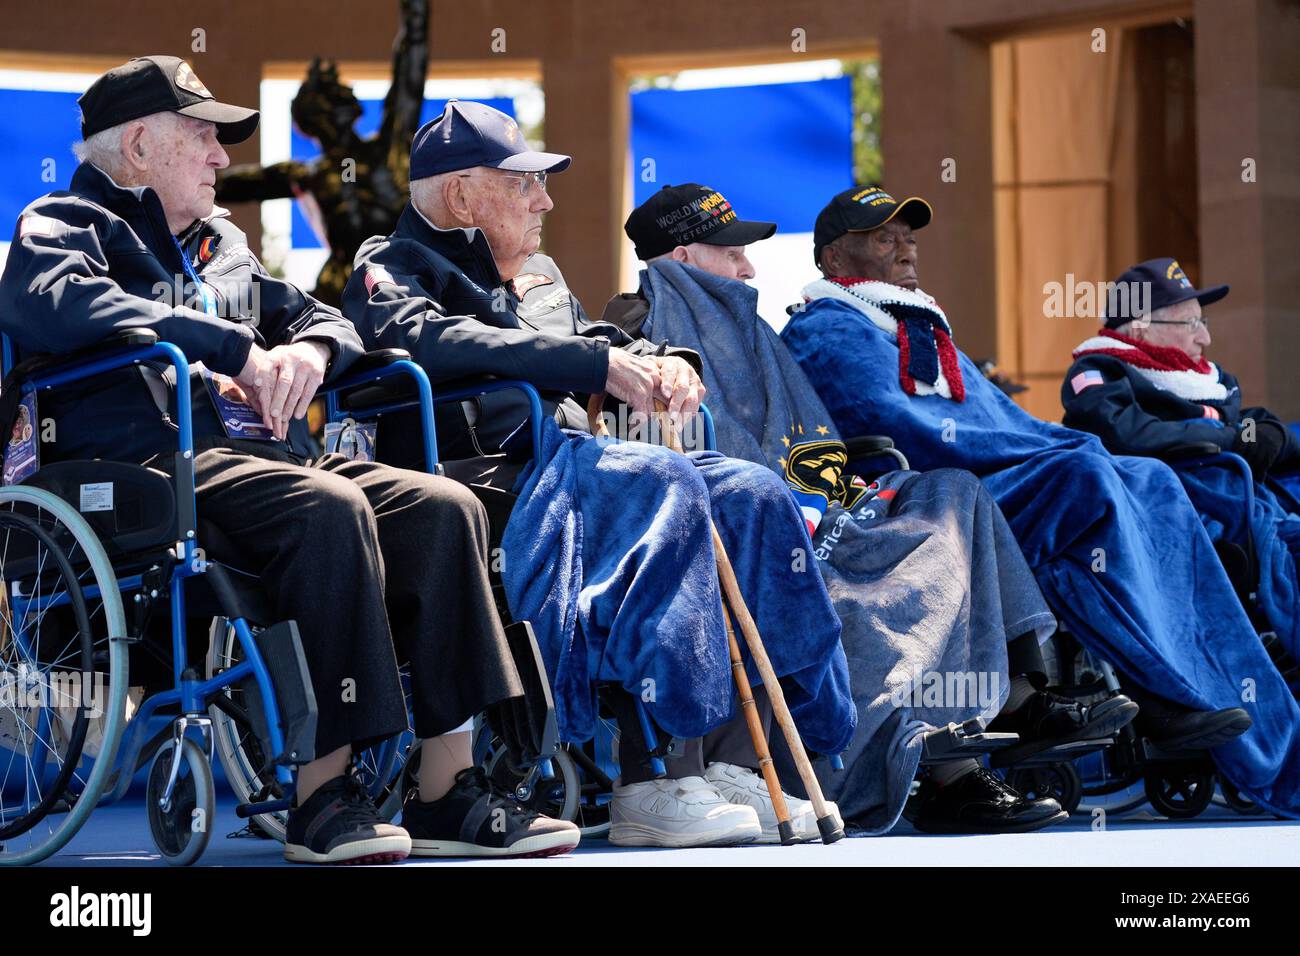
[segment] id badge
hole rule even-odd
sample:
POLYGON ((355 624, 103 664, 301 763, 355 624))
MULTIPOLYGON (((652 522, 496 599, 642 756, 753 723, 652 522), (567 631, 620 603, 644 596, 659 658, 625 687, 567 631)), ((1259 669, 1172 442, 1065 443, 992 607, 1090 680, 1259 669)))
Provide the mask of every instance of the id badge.
POLYGON ((233 439, 276 440, 274 434, 263 422, 260 416, 247 401, 242 388, 228 376, 212 372, 205 367, 201 367, 203 376, 227 437, 233 439))
POLYGON ((20 401, 11 433, 4 450, 3 485, 17 484, 38 470, 39 462, 38 436, 36 432, 37 414, 35 393, 29 393, 20 401))
POLYGON ((324 431, 325 452, 340 454, 354 461, 375 461, 374 453, 376 429, 375 423, 359 423, 347 418, 347 421, 326 423, 324 431))

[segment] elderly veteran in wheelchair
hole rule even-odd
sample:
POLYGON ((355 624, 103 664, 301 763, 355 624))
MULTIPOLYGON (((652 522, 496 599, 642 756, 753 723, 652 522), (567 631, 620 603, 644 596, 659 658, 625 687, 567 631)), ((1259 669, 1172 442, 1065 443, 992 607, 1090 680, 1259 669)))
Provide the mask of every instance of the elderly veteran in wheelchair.
MULTIPOLYGON (((187 63, 172 56, 136 58, 98 78, 80 99, 83 139, 71 187, 36 200, 21 215, 0 286, 0 326, 24 358, 73 352, 128 329, 151 329, 191 359, 197 508, 255 569, 278 619, 297 621, 318 709, 315 760, 298 768, 295 804, 289 809, 285 855, 289 861, 321 863, 390 862, 412 855, 508 855, 564 852, 579 841, 574 825, 539 817, 498 796, 470 759, 470 721, 484 707, 520 695, 520 682, 493 605, 486 567, 488 528, 483 508, 466 489, 447 479, 331 455, 310 460, 304 415, 316 389, 363 354, 356 332, 337 312, 266 272, 213 199, 216 171, 229 164, 224 145, 247 139, 259 122, 256 111, 217 102, 187 63), (352 756, 409 726, 396 655, 410 661, 415 735, 423 740, 418 784, 406 799, 402 828, 387 823, 353 773, 352 756)), ((47 461, 101 458, 171 468, 163 449, 176 447, 168 383, 156 369, 142 365, 42 399, 41 415, 56 422, 56 438, 39 449, 47 461)))
POLYGON ((1245 406, 1238 378, 1205 357, 1211 342, 1210 319, 1202 310, 1229 295, 1228 285, 1196 289, 1176 259, 1164 257, 1135 264, 1111 283, 1101 330, 1076 347, 1061 390, 1065 425, 1097 435, 1113 454, 1162 458, 1171 463, 1200 515, 1240 595, 1269 636, 1273 658, 1290 674, 1293 690, 1300 692, 1300 672, 1294 672, 1300 653, 1300 505, 1285 479, 1300 476, 1300 439, 1268 408, 1245 406))
MULTIPOLYGON (((653 444, 596 439, 577 396, 611 395, 645 419, 660 401, 675 422, 689 421, 705 396, 692 354, 629 338, 610 325, 589 322, 553 261, 538 254, 542 216, 552 208, 545 178, 568 167, 570 157, 529 150, 514 120, 480 103, 454 102, 415 135, 411 158, 411 200, 392 235, 364 242, 342 304, 369 347, 405 348, 437 384, 483 374, 527 382, 541 391, 545 418, 539 457, 520 476, 531 451, 510 438, 530 416, 520 393, 491 392, 438 426, 450 474, 468 481, 483 494, 516 492, 503 507, 503 581, 511 612, 532 622, 554 689, 561 737, 574 743, 592 738, 599 713, 594 684, 613 684, 608 700, 618 719, 620 777, 613 789, 610 840, 619 845, 696 846, 778 839, 778 818, 732 692, 723 610, 709 524, 715 522, 805 741, 816 752, 835 754, 849 742, 855 722, 838 622, 820 577, 808 565, 809 540, 797 508, 777 476, 759 466, 703 451, 684 456, 653 444), (654 751, 668 748, 669 737, 680 738, 663 778, 654 773, 654 751), (649 746, 637 713, 637 701, 658 729, 659 746, 649 746)), ((818 831, 810 802, 786 798, 798 838, 814 838, 818 831)), ((622 438, 634 429, 612 428, 622 438)))

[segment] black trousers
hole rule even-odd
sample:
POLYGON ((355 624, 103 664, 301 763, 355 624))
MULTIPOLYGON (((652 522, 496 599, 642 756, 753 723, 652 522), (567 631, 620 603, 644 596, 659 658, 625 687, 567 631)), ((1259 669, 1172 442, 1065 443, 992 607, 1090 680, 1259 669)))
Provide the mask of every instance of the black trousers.
POLYGON ((449 479, 331 455, 309 462, 253 441, 202 450, 194 459, 198 514, 225 533, 237 555, 210 554, 240 567, 258 569, 278 620, 297 621, 318 705, 317 755, 323 755, 348 744, 358 750, 407 728, 408 718, 398 671, 398 659, 410 663, 415 733, 423 739, 451 731, 488 705, 523 693, 493 602, 487 571, 488 523, 483 509, 470 491, 449 479))

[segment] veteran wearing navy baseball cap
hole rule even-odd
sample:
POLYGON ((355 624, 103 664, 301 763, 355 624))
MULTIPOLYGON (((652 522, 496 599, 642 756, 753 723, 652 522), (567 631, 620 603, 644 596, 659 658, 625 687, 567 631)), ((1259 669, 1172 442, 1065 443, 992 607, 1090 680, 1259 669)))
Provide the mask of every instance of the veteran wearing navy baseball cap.
MULTIPOLYGON (((1201 322, 1201 307, 1219 301, 1228 294, 1229 285, 1218 285, 1200 289, 1195 288, 1176 259, 1168 256, 1144 261, 1126 270, 1114 282, 1115 287, 1136 290, 1139 294, 1132 296, 1115 296, 1113 308, 1109 299, 1102 305, 1105 311, 1104 322, 1107 328, 1118 329, 1130 322, 1142 319, 1158 324, 1169 320, 1156 317, 1154 313, 1195 300, 1197 307, 1185 306, 1181 311, 1190 316, 1193 312, 1197 323, 1201 322)), ((1187 316, 1179 315, 1178 320, 1183 321, 1187 316)))
MULTIPOLYGON (((1136 264, 1119 275, 1102 301, 1104 327, 1076 348, 1061 391, 1065 425, 1095 434, 1115 454, 1161 456, 1172 448, 1205 442, 1243 457, 1259 481, 1276 474, 1300 471, 1300 440, 1277 415, 1262 407, 1243 407, 1243 390, 1235 376, 1206 357, 1212 341, 1209 319, 1202 308, 1225 298, 1230 287, 1223 284, 1197 288, 1174 257, 1159 257, 1136 264)), ((1192 482, 1187 489, 1202 510, 1219 508, 1218 502, 1196 500, 1205 487, 1192 482)), ((1283 552, 1275 559, 1283 565, 1292 560, 1283 552)), ((1272 530, 1260 540, 1282 538, 1272 530)))

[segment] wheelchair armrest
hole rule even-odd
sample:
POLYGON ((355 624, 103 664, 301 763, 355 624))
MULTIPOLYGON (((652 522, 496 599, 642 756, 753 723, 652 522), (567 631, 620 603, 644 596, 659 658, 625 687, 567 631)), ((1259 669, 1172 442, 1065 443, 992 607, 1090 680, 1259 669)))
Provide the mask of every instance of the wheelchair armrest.
POLYGON ((118 352, 155 345, 159 340, 157 333, 151 329, 124 329, 89 346, 69 352, 37 355, 23 360, 5 375, 5 385, 18 384, 43 374, 66 371, 118 352))
POLYGON ((360 375, 376 371, 402 360, 410 359, 410 354, 406 350, 397 348, 385 348, 367 352, 347 367, 344 376, 360 375))
POLYGON ((1185 442, 1156 451, 1153 456, 1167 463, 1174 463, 1199 458, 1216 456, 1224 451, 1220 446, 1212 442, 1185 442))
POLYGON ((895 447, 893 440, 887 436, 873 435, 864 435, 843 439, 846 447, 850 461, 866 458, 887 452, 895 447))

